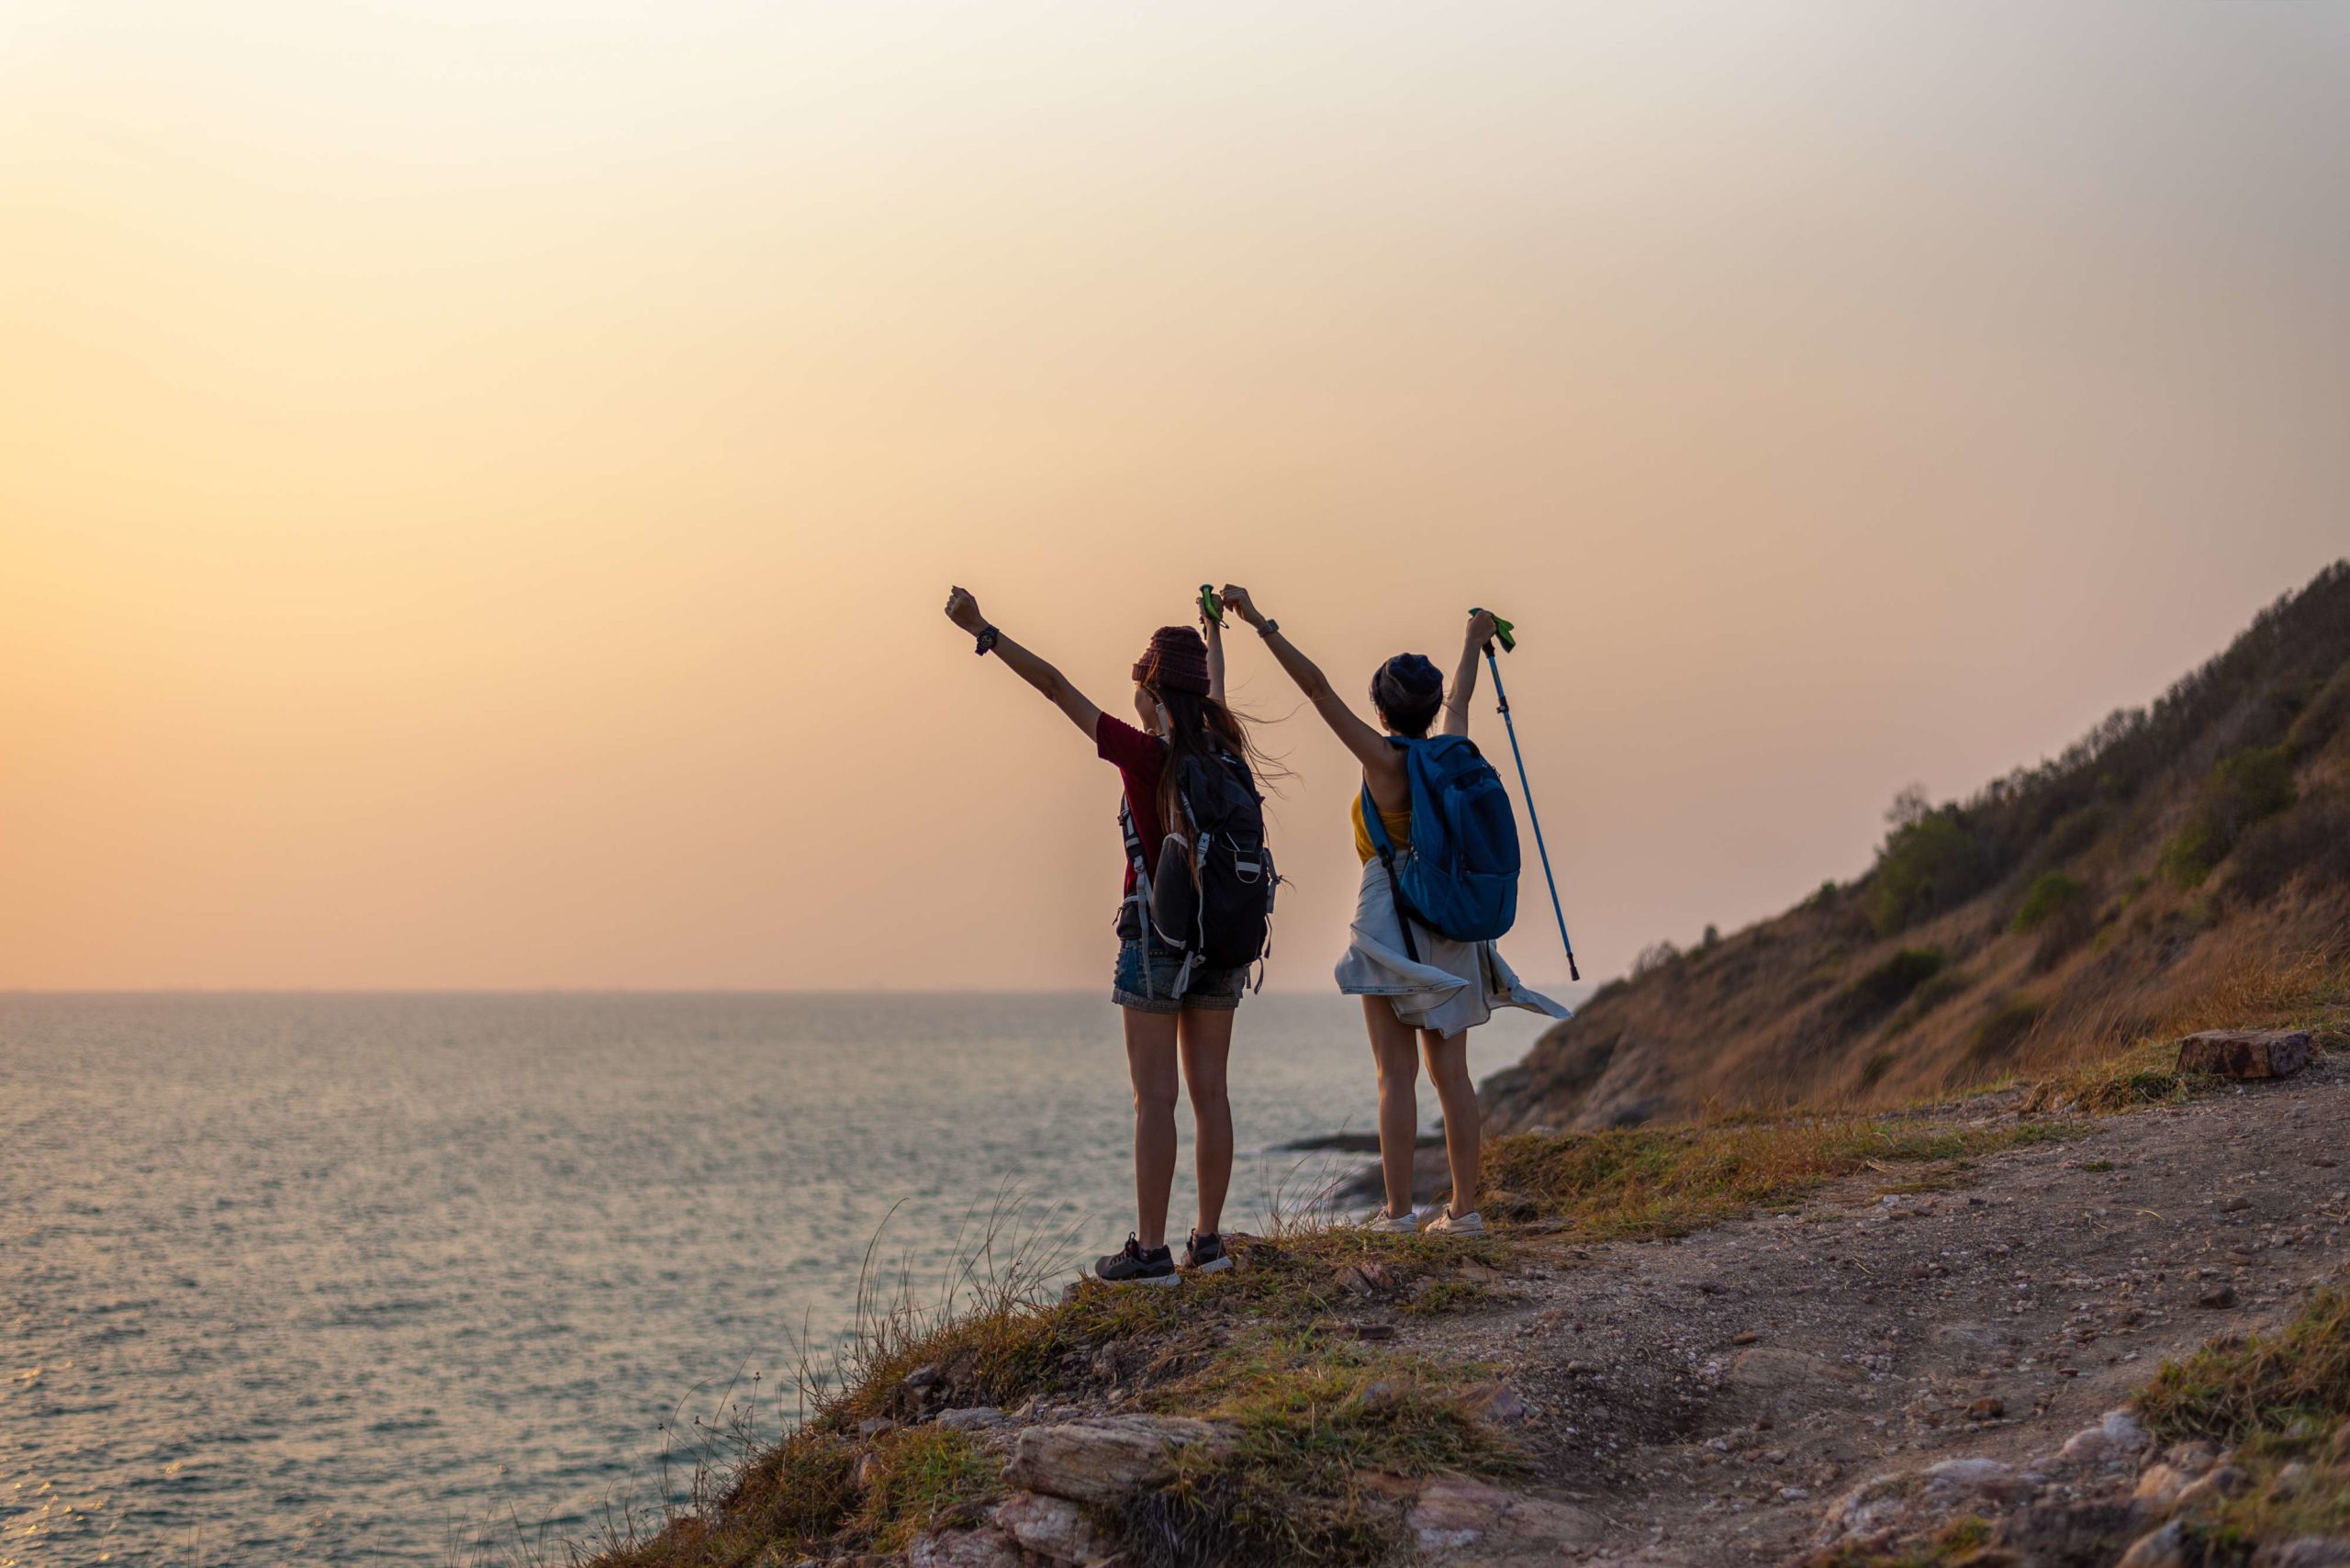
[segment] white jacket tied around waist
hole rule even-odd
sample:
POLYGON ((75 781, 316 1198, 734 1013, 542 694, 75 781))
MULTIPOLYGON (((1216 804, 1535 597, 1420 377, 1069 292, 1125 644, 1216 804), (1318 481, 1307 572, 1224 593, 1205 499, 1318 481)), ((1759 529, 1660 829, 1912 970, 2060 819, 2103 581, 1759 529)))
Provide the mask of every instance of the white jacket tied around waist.
POLYGON ((1464 942, 1443 936, 1415 921, 1412 936, 1420 957, 1416 961, 1406 953, 1402 924, 1384 866, 1376 859, 1365 863, 1349 947, 1334 971, 1342 993, 1387 996, 1404 1025, 1449 1036, 1485 1023, 1499 1005, 1524 1008, 1563 1020, 1572 1015, 1568 1008, 1523 986, 1491 941, 1464 942))

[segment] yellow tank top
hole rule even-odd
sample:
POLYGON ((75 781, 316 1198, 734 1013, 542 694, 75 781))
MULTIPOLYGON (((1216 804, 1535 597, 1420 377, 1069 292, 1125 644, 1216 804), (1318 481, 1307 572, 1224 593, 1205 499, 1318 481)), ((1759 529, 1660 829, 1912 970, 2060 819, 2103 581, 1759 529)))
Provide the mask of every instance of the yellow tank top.
MULTIPOLYGON (((1380 820, 1393 846, 1399 851, 1411 844, 1411 810, 1408 804, 1395 812, 1380 809, 1380 820)), ((1356 846, 1360 861, 1366 864, 1376 857, 1377 850, 1370 836, 1362 811, 1362 794, 1359 790, 1349 809, 1356 846)))

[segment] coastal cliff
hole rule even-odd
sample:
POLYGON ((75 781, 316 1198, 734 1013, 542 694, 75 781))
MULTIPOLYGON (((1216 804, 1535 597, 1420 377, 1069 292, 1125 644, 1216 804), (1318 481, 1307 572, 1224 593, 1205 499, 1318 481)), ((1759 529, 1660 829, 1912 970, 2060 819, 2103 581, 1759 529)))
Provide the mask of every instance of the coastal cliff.
POLYGON ((2265 612, 2233 644, 2144 709, 2116 713, 2061 756, 1993 782, 1964 802, 1897 801, 1874 867, 1852 883, 1828 883, 1783 915, 1682 951, 1662 942, 1480 1092, 1492 1128, 1595 1129, 1688 1116, 1708 1104, 1752 1107, 1830 1102, 1878 1105, 2094 1058, 2175 1024, 2217 990, 2332 939, 2350 916, 2350 563, 2340 563, 2265 612))

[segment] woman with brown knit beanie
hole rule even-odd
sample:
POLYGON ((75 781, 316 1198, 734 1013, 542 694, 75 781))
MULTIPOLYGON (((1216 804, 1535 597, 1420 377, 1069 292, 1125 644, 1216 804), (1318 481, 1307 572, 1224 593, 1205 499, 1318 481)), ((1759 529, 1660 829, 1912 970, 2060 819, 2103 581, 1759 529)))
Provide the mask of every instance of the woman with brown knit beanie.
POLYGON ((1182 1266, 1203 1272, 1231 1267, 1219 1229, 1232 1168, 1234 1140, 1225 1072, 1233 1024, 1248 969, 1204 969, 1160 939, 1149 914, 1151 889, 1169 832, 1183 823, 1174 781, 1187 758, 1238 772, 1254 794, 1254 751, 1243 724, 1224 703, 1221 636, 1211 620, 1205 640, 1189 626, 1161 627, 1131 669, 1138 728, 1103 712, 1055 667, 990 625, 969 593, 957 587, 945 608, 949 619, 1062 711, 1121 772, 1129 851, 1112 998, 1121 1007, 1134 1099, 1137 1226, 1120 1251, 1100 1258, 1095 1273, 1106 1282, 1175 1285, 1181 1279, 1165 1235, 1176 1156, 1175 1107, 1180 1075, 1193 1113, 1199 1213, 1182 1266))
POLYGON ((1444 734, 1466 736, 1480 650, 1497 630, 1490 614, 1472 611, 1449 698, 1440 670, 1422 654, 1398 654, 1375 671, 1370 693, 1381 728, 1366 723, 1332 688, 1321 670, 1257 609, 1245 588, 1225 586, 1225 605, 1259 632, 1281 666, 1362 767, 1362 789, 1354 804, 1353 832, 1363 871, 1349 947, 1336 969, 1340 991, 1360 996, 1378 1075, 1380 1142, 1386 1204, 1367 1225, 1375 1231, 1473 1237, 1485 1229, 1474 1204, 1481 1186, 1481 1115, 1467 1060, 1468 1031, 1501 1006, 1521 1007, 1564 1019, 1567 1009, 1521 985, 1491 941, 1453 940, 1407 917, 1374 851, 1374 833, 1396 852, 1411 844, 1413 801, 1405 758, 1442 712, 1444 734), (1451 1194, 1449 1204, 1422 1216, 1413 1206, 1417 1079, 1422 1058, 1441 1103, 1451 1194), (1375 829, 1365 812, 1366 801, 1378 818, 1375 829))

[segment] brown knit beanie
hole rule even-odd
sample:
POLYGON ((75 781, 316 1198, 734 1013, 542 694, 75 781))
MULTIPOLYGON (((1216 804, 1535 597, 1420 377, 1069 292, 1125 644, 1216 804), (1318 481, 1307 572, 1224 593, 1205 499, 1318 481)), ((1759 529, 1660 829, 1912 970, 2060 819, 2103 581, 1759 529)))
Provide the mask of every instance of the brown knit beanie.
POLYGON ((1205 696, 1210 690, 1204 641, 1195 630, 1186 626, 1164 626, 1155 632, 1144 655, 1133 666, 1132 678, 1138 684, 1161 689, 1182 691, 1205 696))

